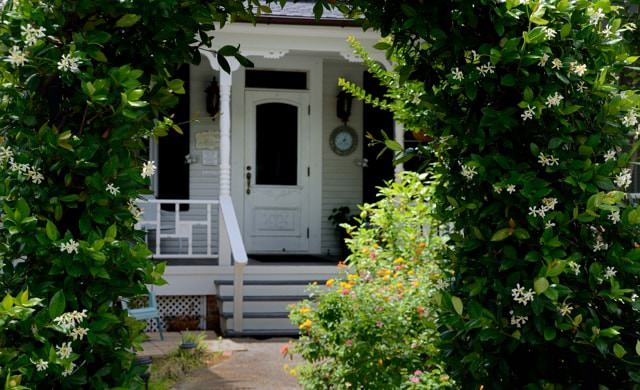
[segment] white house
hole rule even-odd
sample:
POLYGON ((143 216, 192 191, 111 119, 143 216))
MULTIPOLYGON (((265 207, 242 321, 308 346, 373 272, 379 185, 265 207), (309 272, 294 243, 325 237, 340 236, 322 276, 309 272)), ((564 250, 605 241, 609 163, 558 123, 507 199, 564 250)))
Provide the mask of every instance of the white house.
MULTIPOLYGON (((355 100, 346 124, 338 116, 338 78, 343 77, 363 86, 365 69, 345 39, 353 35, 368 49, 380 38, 374 31, 366 32, 339 14, 328 13, 318 22, 312 16, 312 2, 297 2, 259 18, 257 25, 236 22, 214 32, 213 49, 228 45, 240 45, 241 52, 255 64, 255 68, 245 68, 231 61, 231 75, 219 69, 214 50, 201 49, 202 63, 188 68, 188 102, 183 102, 185 136, 169 136, 150 148, 151 159, 156 161, 159 169, 154 184, 155 197, 143 203, 144 219, 139 226, 147 231, 147 239, 156 259, 169 262, 165 276, 169 284, 155 288, 161 310, 167 315, 194 312, 214 323, 216 307, 221 317, 223 330, 230 334, 287 334, 296 332, 286 317, 286 306, 304 296, 304 287, 311 281, 324 281, 337 273, 336 264, 341 254, 337 233, 328 218, 335 207, 349 206, 353 212, 362 200, 370 200, 375 187, 393 175, 390 162, 373 161, 377 151, 367 151, 365 132, 383 130, 392 135, 395 127, 389 118, 355 100), (205 105, 219 97, 219 116, 212 119, 205 105), (207 87, 219 89, 214 93, 205 94, 207 87)), ((382 53, 371 49, 371 54, 383 64, 387 64, 382 53)))

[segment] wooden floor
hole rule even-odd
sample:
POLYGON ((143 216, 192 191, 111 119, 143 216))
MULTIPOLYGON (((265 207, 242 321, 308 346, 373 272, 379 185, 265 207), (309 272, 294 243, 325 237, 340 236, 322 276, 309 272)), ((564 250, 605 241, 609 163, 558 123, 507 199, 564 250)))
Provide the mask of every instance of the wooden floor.
MULTIPOLYGON (((288 254, 275 254, 271 255, 257 254, 249 254, 249 265, 300 265, 335 265, 341 260, 336 256, 312 255, 288 254)), ((197 266, 218 265, 218 259, 191 258, 189 259, 169 259, 157 260, 158 262, 162 261, 166 262, 168 266, 197 266)))

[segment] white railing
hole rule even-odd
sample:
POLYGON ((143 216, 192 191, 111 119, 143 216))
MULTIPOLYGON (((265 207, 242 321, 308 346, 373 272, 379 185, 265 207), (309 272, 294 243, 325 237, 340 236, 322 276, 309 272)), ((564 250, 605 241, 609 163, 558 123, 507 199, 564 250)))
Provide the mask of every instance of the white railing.
POLYGON ((157 259, 179 259, 188 258, 213 259, 220 258, 219 253, 214 253, 213 226, 213 212, 218 212, 219 200, 186 200, 164 199, 150 199, 137 202, 143 212, 143 218, 136 226, 147 233, 147 243, 153 253, 153 257, 157 259), (195 229, 199 228, 205 230, 203 238, 196 241, 195 229), (196 243, 206 246, 204 251, 193 250, 196 243), (189 209, 185 211, 180 211, 180 206, 188 205, 189 209), (171 206, 171 210, 163 210, 163 205, 171 206), (186 248, 182 245, 186 240, 186 248), (155 242, 150 242, 153 237, 155 242))
POLYGON ((233 285, 234 303, 233 309, 234 329, 237 333, 243 331, 243 287, 244 269, 248 262, 248 258, 232 202, 231 197, 227 195, 221 195, 220 198, 221 237, 220 242, 220 254, 225 253, 225 258, 234 260, 234 281, 233 285))
POLYGON ((244 269, 248 262, 248 258, 231 198, 227 195, 221 195, 219 200, 183 200, 151 199, 137 202, 143 211, 143 218, 136 226, 147 233, 147 241, 155 259, 218 259, 218 266, 231 266, 233 259, 234 285, 234 306, 233 310, 234 330, 240 332, 243 328, 243 289, 244 269), (199 227, 206 230, 205 238, 198 240, 206 243, 206 251, 198 251, 194 249, 195 238, 194 229, 199 227), (217 253, 213 251, 214 237, 214 210, 217 214, 217 253), (180 207, 188 204, 190 210, 180 211, 180 207), (171 206, 170 210, 163 210, 163 205, 171 206), (155 242, 149 243, 153 233, 155 237, 155 242), (182 241, 186 241, 186 248, 182 247, 182 241))

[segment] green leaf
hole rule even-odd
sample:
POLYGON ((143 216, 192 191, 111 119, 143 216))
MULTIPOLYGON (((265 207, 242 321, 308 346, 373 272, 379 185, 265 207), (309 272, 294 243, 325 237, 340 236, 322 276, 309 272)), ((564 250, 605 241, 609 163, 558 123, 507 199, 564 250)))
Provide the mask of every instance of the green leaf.
POLYGON ((52 221, 48 220, 47 221, 45 229, 47 237, 52 241, 55 241, 59 239, 59 232, 56 226, 52 221))
POLYGON ((623 346, 617 343, 613 345, 613 351, 615 356, 620 359, 627 353, 623 346))
POLYGON ((389 43, 384 41, 379 41, 381 42, 377 42, 373 47, 378 50, 386 50, 390 48, 391 47, 389 43))
POLYGON ((640 355, 640 341, 639 339, 636 343, 635 348, 636 354, 639 355, 640 355))
POLYGON ((9 310, 13 306, 14 300, 12 296, 8 294, 7 293, 2 301, 2 306, 5 310, 9 310))
POLYGON ((532 89, 531 88, 527 86, 524 90, 524 100, 527 102, 531 102, 534 98, 534 94, 532 89))
POLYGON ((556 329, 551 327, 548 327, 544 329, 544 339, 547 341, 551 341, 555 339, 556 335, 556 329))
POLYGON ((105 236, 105 241, 110 242, 114 240, 116 236, 117 232, 117 227, 115 223, 114 222, 107 230, 105 236))
POLYGON ((511 229, 509 228, 504 228, 497 231, 492 235, 491 240, 492 241, 501 241, 505 239, 511 235, 511 229))
POLYGON ((455 296, 452 296, 451 298, 451 302, 452 304, 454 309, 458 315, 462 315, 463 311, 463 305, 462 301, 459 297, 455 296))
POLYGON ((396 152, 401 152, 403 149, 401 145, 401 144, 394 140, 390 139, 386 139, 384 142, 386 147, 387 147, 393 151, 396 152))
POLYGON ((59 289, 53 296, 50 301, 49 306, 49 313, 51 320, 59 316, 64 312, 66 305, 66 300, 63 291, 59 289))
POLYGON ((519 240, 526 240, 530 238, 528 231, 522 228, 516 228, 514 231, 514 236, 519 240))
POLYGON ((134 25, 139 21, 141 17, 140 15, 132 14, 125 14, 119 19, 118 20, 115 25, 117 27, 123 28, 130 27, 134 25))
POLYGON ((534 289, 537 294, 541 294, 548 289, 549 285, 549 284, 548 280, 544 277, 540 278, 539 278, 534 281, 534 289))
POLYGON ((21 198, 17 200, 16 205, 16 209, 20 214, 20 220, 29 217, 31 213, 30 210, 28 203, 22 198, 21 198))
POLYGON ((538 157, 540 150, 538 146, 534 143, 530 143, 530 150, 533 156, 538 157))
POLYGON ((620 335, 620 332, 616 329, 612 327, 608 328, 607 328, 600 331, 599 335, 602 337, 611 338, 616 337, 620 335))

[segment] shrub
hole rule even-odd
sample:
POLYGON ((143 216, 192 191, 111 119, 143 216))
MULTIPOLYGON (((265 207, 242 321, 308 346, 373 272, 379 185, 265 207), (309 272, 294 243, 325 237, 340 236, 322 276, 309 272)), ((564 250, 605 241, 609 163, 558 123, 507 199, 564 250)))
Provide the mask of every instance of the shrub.
POLYGON ((307 363, 294 369, 305 388, 314 389, 337 388, 443 388, 452 384, 436 357, 437 318, 434 312, 434 292, 445 284, 448 276, 432 259, 432 252, 443 245, 443 240, 433 234, 431 223, 432 203, 432 187, 424 184, 425 175, 405 173, 401 181, 381 190, 381 201, 362 206, 359 226, 346 226, 352 238, 347 240, 351 254, 340 278, 328 280, 325 287, 313 286, 313 300, 300 303, 291 312, 292 321, 300 328, 301 335, 293 350, 300 353, 307 363))
POLYGON ((636 32, 636 24, 626 22, 624 9, 607 1, 520 1, 394 2, 354 0, 336 3, 343 9, 365 14, 367 24, 390 36, 389 41, 378 46, 403 59, 398 68, 398 88, 403 89, 404 80, 425 85, 412 99, 399 102, 399 118, 411 112, 427 112, 430 120, 410 124, 410 130, 422 130, 434 138, 430 157, 440 180, 434 193, 439 220, 455 223, 452 246, 439 255, 452 261, 456 281, 442 294, 440 323, 442 336, 441 349, 451 375, 465 388, 577 388, 581 387, 632 388, 640 385, 640 307, 637 299, 640 253, 637 242, 640 209, 624 196, 631 183, 630 165, 638 148, 640 95, 621 82, 638 59, 624 42, 636 32))

